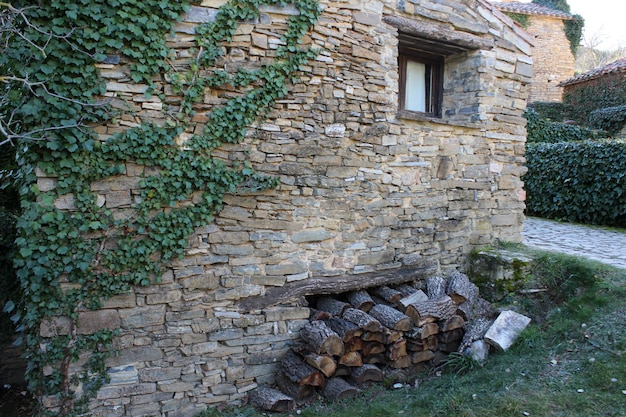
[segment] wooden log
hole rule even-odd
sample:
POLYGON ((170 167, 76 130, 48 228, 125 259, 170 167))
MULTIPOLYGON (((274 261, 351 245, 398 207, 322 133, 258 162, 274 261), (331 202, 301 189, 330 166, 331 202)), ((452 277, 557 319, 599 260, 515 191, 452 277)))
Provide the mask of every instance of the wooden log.
POLYGON ((465 333, 463 337, 462 342, 459 348, 459 352, 463 352, 465 348, 469 347, 473 342, 478 340, 482 340, 487 331, 493 322, 493 319, 478 318, 466 324, 465 329, 465 333))
POLYGON ((346 376, 350 376, 351 372, 351 368, 343 365, 338 365, 334 375, 334 377, 346 376))
POLYGON ((427 350, 436 351, 438 347, 438 339, 436 335, 434 335, 427 338, 422 341, 424 349, 427 350))
POLYGON ((318 370, 306 363, 302 357, 291 350, 290 349, 281 362, 281 370, 288 379, 301 386, 306 385, 317 386, 321 387, 324 386, 325 379, 322 373, 318 370))
POLYGON ((386 344, 390 344, 400 339, 404 336, 405 332, 397 330, 392 330, 385 327, 384 329, 383 327, 383 332, 385 336, 385 340, 384 343, 386 344))
POLYGON ((250 404, 254 407, 269 411, 278 412, 283 412, 295 409, 296 403, 294 399, 278 390, 268 387, 260 386, 251 392, 250 391, 249 400, 250 404))
POLYGON ((381 354, 373 354, 365 356, 363 356, 363 360, 364 364, 383 364, 387 362, 387 360, 384 353, 379 353, 381 354))
POLYGON ((365 345, 362 351, 363 356, 366 356, 374 354, 383 353, 387 350, 385 344, 377 342, 365 342, 365 345))
POLYGON ((445 332, 453 330, 462 328, 465 324, 465 320, 460 316, 455 314, 440 324, 440 331, 445 332))
POLYGON ((397 369, 402 368, 409 368, 413 363, 411 356, 405 355, 407 356, 401 357, 393 361, 388 362, 388 366, 391 368, 397 369))
POLYGON ((457 312, 457 307, 449 296, 445 295, 441 297, 420 302, 409 305, 405 313, 413 320, 418 327, 428 323, 440 320, 445 320, 453 316, 457 312))
POLYGON ((475 302, 479 294, 479 289, 474 283, 470 282, 468 276, 459 272, 453 272, 448 280, 447 293, 457 305, 467 301, 475 302))
POLYGON ((355 351, 361 351, 365 348, 366 344, 366 342, 360 337, 355 337, 344 343, 345 350, 346 352, 355 351))
POLYGON ((423 264, 354 275, 345 275, 334 277, 314 277, 303 280, 288 282, 284 286, 268 288, 263 295, 244 298, 238 302, 238 307, 242 311, 260 310, 276 304, 282 304, 296 301, 308 295, 334 294, 381 285, 390 285, 420 280, 435 273, 438 269, 438 263, 434 261, 428 261, 423 264))
POLYGON ((344 348, 343 342, 339 335, 329 328, 325 322, 321 320, 308 323, 302 328, 300 332, 302 339, 308 343, 315 351, 317 353, 321 354, 326 353, 339 356, 343 354, 344 348))
POLYGON ((402 357, 407 356, 407 351, 406 347, 407 343, 405 339, 401 339, 388 346, 387 355, 388 353, 388 357, 392 362, 402 357))
POLYGON ((379 304, 373 307, 369 312, 369 314, 379 321, 384 326, 394 330, 407 331, 413 327, 413 322, 410 317, 391 307, 379 304))
POLYGON ((390 287, 386 286, 375 287, 370 290, 375 296, 379 297, 389 303, 395 303, 403 297, 402 293, 390 287))
POLYGON ((326 385, 322 391, 322 395, 326 398, 331 401, 336 401, 348 398, 353 398, 357 396, 359 392, 357 388, 350 384, 342 378, 335 377, 329 379, 326 384, 326 385))
POLYGON ((438 350, 442 352, 448 353, 457 352, 461 342, 460 340, 455 340, 457 341, 452 341, 448 343, 444 343, 440 342, 438 346, 438 350))
POLYGON ((458 341, 461 341, 463 337, 463 329, 458 328, 450 331, 444 332, 443 332, 438 335, 439 339, 439 342, 445 344, 458 341))
POLYGON ((300 385, 299 383, 295 383, 286 376, 282 370, 281 370, 276 373, 275 381, 277 386, 281 391, 294 399, 299 404, 303 404, 311 401, 315 399, 316 393, 314 386, 308 385, 300 385))
POLYGON ((464 318, 466 322, 474 321, 479 318, 494 319, 498 313, 496 309, 487 301, 479 297, 475 302, 467 301, 457 306, 457 314, 464 318))
POLYGON ((434 355, 433 351, 429 350, 423 350, 425 351, 415 352, 410 355, 412 359, 413 363, 421 363, 429 361, 434 357, 434 355))
POLYGON ((332 297, 325 296, 317 299, 316 308, 319 310, 327 312, 336 317, 341 317, 344 310, 350 307, 350 304, 340 301, 332 297))
POLYGON ((531 320, 530 318, 513 311, 508 310, 506 311, 502 311, 483 337, 485 341, 500 351, 505 351, 512 345, 519 335, 527 326, 531 320))
POLYGON ((355 324, 364 330, 368 332, 378 332, 382 329, 381 323, 369 314, 357 309, 353 308, 347 308, 341 317, 355 324))
POLYGON ((365 364, 361 366, 353 369, 350 376, 349 381, 355 385, 359 387, 366 386, 370 382, 382 382, 384 379, 384 375, 381 369, 377 366, 373 364, 365 364))
POLYGON ((421 290, 416 290, 415 292, 410 295, 404 297, 398 301, 398 305, 402 306, 403 307, 403 311, 405 311, 408 306, 414 303, 415 303, 428 300, 428 296, 421 290))
POLYGON ((380 332, 365 332, 361 337, 364 341, 369 342, 376 342, 384 344, 386 340, 386 335, 382 332, 378 331, 380 332))
POLYGON ((315 352, 308 350, 299 350, 298 354, 303 357, 304 361, 311 366, 316 369, 320 371, 327 377, 329 377, 333 375, 336 369, 337 365, 336 361, 332 357, 328 355, 321 355, 315 352))
POLYGON ((339 317, 333 317, 325 321, 326 325, 341 337, 342 341, 346 342, 350 340, 363 334, 364 330, 354 323, 339 317))
POLYGON ((408 284, 399 284, 392 287, 397 291, 399 291, 402 295, 402 297, 406 297, 410 296, 418 290, 414 287, 408 284))
POLYGON ((405 336, 412 339, 417 339, 421 340, 437 334, 441 331, 438 324, 433 322, 434 323, 427 323, 422 326, 418 327, 413 327, 409 332, 405 333, 405 336))
POLYGON ((426 279, 426 286, 427 290, 426 292, 429 299, 434 299, 439 298, 446 295, 447 281, 443 277, 434 275, 436 276, 431 276, 426 279))
POLYGON ((351 351, 353 352, 348 352, 343 354, 338 361, 340 365, 351 367, 355 367, 363 365, 362 357, 361 353, 356 351, 351 351))
POLYGON ((368 312, 375 304, 368 292, 365 290, 360 290, 356 291, 348 293, 348 301, 356 308, 365 312, 368 312))
POLYGON ((407 351, 412 352, 417 352, 422 351, 424 350, 424 346, 422 340, 411 339, 407 339, 407 351))

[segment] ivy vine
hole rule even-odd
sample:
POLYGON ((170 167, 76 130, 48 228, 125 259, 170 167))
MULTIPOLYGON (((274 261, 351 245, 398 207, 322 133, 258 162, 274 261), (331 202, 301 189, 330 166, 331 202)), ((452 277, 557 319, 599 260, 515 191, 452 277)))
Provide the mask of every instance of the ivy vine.
POLYGON ((24 309, 13 311, 25 330, 28 361, 27 377, 31 391, 48 400, 39 415, 75 416, 86 412, 89 400, 106 381, 105 358, 112 353, 115 330, 103 330, 90 335, 78 334, 80 311, 99 308, 108 297, 128 292, 132 286, 159 282, 163 267, 170 261, 183 255, 193 229, 210 222, 221 208, 223 196, 243 188, 260 190, 277 185, 277 179, 258 175, 246 161, 233 165, 212 157, 210 152, 225 143, 238 143, 245 138, 248 127, 265 116, 276 100, 287 95, 289 83, 296 80, 300 66, 316 56, 316 51, 299 43, 320 15, 317 0, 232 0, 221 7, 214 21, 197 27, 195 53, 186 68, 172 68, 167 62, 171 54, 164 39, 191 2, 158 0, 50 0, 45 5, 33 0, 13 3, 26 19, 17 23, 18 32, 11 37, 12 47, 0 60, 13 74, 11 102, 16 132, 25 132, 17 146, 22 168, 21 196, 23 213, 18 220, 17 254, 14 263, 24 294, 24 309), (131 59, 132 80, 152 85, 149 94, 160 94, 154 76, 163 73, 182 97, 179 106, 168 109, 169 118, 162 125, 146 122, 102 142, 92 127, 108 123, 116 115, 101 98, 106 89, 95 64, 112 51, 131 59), (261 5, 284 5, 292 3, 300 12, 291 17, 273 63, 255 69, 229 73, 214 67, 241 22, 257 19, 261 5), (100 203, 91 188, 93 183, 125 173, 128 162, 144 168, 139 192, 130 215, 121 219, 100 203), (195 106, 208 88, 219 88, 227 84, 239 89, 241 93, 214 110, 199 134, 192 121, 195 106), (69 328, 53 337, 41 336, 41 325, 57 317, 69 319, 69 328), (57 180, 53 190, 40 191, 36 184, 35 167, 57 180), (86 355, 89 359, 80 374, 70 373, 70 366, 86 355), (59 199, 72 202, 72 211, 58 208, 59 199), (183 148, 176 140, 183 135, 190 136, 183 148))

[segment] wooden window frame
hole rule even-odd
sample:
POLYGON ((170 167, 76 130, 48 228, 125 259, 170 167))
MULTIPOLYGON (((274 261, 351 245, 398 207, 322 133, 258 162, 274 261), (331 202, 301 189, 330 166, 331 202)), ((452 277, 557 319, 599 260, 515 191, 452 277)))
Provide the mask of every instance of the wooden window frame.
POLYGON ((408 112, 428 117, 442 118, 443 89, 444 58, 435 54, 416 50, 410 47, 400 47, 398 57, 399 79, 399 110, 403 112, 408 112), (430 70, 430 82, 426 89, 430 89, 426 94, 426 111, 422 112, 405 109, 406 85, 406 70, 408 61, 413 61, 425 64, 430 70))

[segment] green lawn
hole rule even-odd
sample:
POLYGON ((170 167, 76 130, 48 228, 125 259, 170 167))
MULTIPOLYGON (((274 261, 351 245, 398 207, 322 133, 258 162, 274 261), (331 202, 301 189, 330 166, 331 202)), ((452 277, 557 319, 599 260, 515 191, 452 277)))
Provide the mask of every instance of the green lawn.
MULTIPOLYGON (((532 295, 512 294, 504 301, 534 319, 508 352, 491 354, 484 365, 457 358, 449 366, 414 375, 403 388, 387 389, 384 384, 364 390, 356 399, 327 404, 323 399, 290 413, 274 413, 273 416, 334 417, 431 416, 452 417, 555 416, 614 417, 626 415, 626 270, 615 269, 597 263, 561 255, 533 252, 536 258, 532 281, 550 290, 532 295)), ((197 417, 257 417, 272 414, 245 407, 210 409, 197 417)), ((517 246, 517 250, 532 251, 517 246)))

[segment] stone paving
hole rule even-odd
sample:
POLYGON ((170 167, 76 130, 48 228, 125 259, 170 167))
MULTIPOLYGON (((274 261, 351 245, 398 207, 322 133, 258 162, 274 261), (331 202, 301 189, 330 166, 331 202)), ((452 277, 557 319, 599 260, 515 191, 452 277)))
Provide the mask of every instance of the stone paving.
POLYGON ((595 260, 621 268, 626 269, 626 230, 557 222, 550 220, 528 217, 525 222, 523 230, 524 242, 526 246, 538 249, 559 252, 583 257, 595 260))

